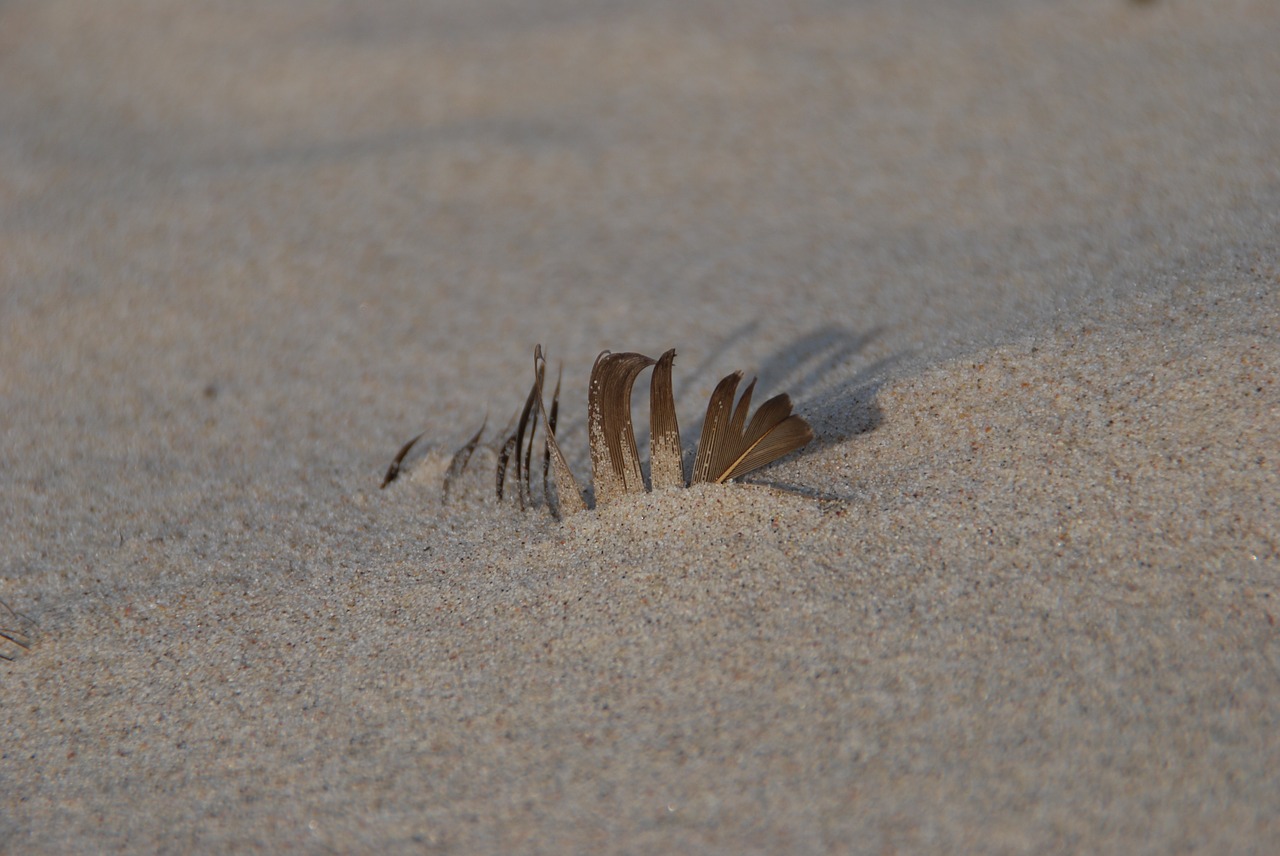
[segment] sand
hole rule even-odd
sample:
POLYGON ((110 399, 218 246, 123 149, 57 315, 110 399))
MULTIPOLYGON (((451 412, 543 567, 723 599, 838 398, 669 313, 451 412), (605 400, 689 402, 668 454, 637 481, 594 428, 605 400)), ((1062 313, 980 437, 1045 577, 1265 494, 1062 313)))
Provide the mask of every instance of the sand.
POLYGON ((1255 2, 696 2, 174 3, 0 2, 0 598, 27 619, 0 617, 29 648, 1 642, 0 850, 7 853, 300 851, 485 853, 1274 852, 1280 848, 1280 418, 1280 5, 1255 2), (441 484, 450 456, 488 416, 491 436, 524 401, 537 342, 564 371, 561 440, 572 468, 586 478, 586 377, 599 350, 677 351, 675 392, 687 447, 715 381, 736 368, 759 376, 760 394, 789 391, 818 436, 808 448, 738 483, 640 495, 561 521, 492 497, 493 451, 481 448, 445 503, 441 484), (424 431, 404 476, 379 490, 390 457, 424 431))

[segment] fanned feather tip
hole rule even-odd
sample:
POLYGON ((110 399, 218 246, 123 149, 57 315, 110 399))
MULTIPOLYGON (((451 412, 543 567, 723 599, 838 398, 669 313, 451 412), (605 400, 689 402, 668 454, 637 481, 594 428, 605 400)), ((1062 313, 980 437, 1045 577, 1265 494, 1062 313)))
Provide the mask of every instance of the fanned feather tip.
POLYGON ((703 430, 695 459, 693 482, 721 483, 750 473, 806 445, 813 437, 812 429, 803 418, 792 414, 790 397, 784 393, 769 399, 756 412, 748 425, 746 419, 755 382, 754 378, 744 391, 736 407, 730 408, 743 373, 736 372, 727 376, 718 384, 709 401, 703 430))

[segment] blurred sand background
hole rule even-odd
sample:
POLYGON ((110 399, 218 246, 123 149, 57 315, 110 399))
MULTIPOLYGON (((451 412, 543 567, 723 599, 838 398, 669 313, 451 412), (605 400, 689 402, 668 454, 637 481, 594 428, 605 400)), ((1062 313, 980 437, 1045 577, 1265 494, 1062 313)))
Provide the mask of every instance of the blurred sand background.
POLYGON ((1280 5, 1268 0, 1118 2, 612 2, 605 0, 122 2, 0 2, 0 598, 31 620, 29 651, 5 644, 0 663, 0 850, 7 853, 296 851, 397 853, 1274 852, 1280 849, 1280 342, 1280 5), (580 477, 586 477, 585 386, 598 350, 678 351, 675 391, 688 445, 714 382, 734 368, 759 374, 761 394, 788 390, 819 435, 809 448, 748 479, 793 486, 809 496, 744 485, 663 492, 556 523, 491 498, 493 454, 481 451, 447 507, 439 485, 449 456, 485 418, 501 426, 524 398, 538 341, 566 372, 561 439, 580 477), (382 492, 378 481, 400 443, 425 430, 416 468, 382 492))

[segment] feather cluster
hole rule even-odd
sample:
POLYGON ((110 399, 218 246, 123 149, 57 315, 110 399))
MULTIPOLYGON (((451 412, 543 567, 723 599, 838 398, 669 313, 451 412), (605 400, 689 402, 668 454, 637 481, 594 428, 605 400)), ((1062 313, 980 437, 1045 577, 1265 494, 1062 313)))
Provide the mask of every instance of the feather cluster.
MULTIPOLYGON (((805 419, 793 414, 790 398, 784 393, 769 399, 750 415, 754 378, 738 398, 736 394, 744 374, 735 371, 720 381, 711 396, 691 472, 687 479, 672 386, 672 369, 676 353, 672 348, 656 360, 643 354, 602 352, 597 358, 591 373, 588 395, 588 430, 595 506, 605 505, 625 495, 704 482, 721 483, 746 475, 806 445, 814 435, 805 419), (646 369, 650 369, 650 452, 649 485, 645 483, 631 413, 631 399, 635 382, 646 369)), ((585 492, 567 464, 556 437, 560 384, 557 379, 549 413, 543 399, 547 365, 540 344, 534 351, 534 381, 523 408, 498 451, 494 488, 500 501, 512 481, 522 509, 533 500, 535 435, 540 421, 546 427, 542 458, 541 492, 555 516, 567 516, 588 508, 585 492)), ((466 466, 484 433, 485 425, 454 455, 445 478, 445 495, 466 466)), ((402 448, 388 470, 383 487, 395 478, 416 437, 402 448)))

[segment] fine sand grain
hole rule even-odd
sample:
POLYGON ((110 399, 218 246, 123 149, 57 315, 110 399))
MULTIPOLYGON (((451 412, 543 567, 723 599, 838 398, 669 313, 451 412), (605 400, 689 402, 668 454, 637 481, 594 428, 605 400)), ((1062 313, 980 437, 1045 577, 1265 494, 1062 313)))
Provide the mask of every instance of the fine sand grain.
POLYGON ((0 694, 0 853, 301 851, 414 853, 1275 852, 1280 849, 1280 79, 1280 6, 1267 0, 1022 2, 408 2, 0 2, 0 601, 0 632, 0 694), (810 446, 740 483, 634 495, 562 521, 493 500, 493 449, 481 446, 445 501, 441 485, 452 455, 488 417, 491 439, 525 400, 539 341, 564 373, 560 438, 573 471, 587 477, 586 377, 599 350, 677 351, 674 394, 687 447, 716 380, 736 368, 759 376, 758 399, 786 390, 817 434, 810 446), (400 480, 377 487, 397 447, 425 431, 400 480))

